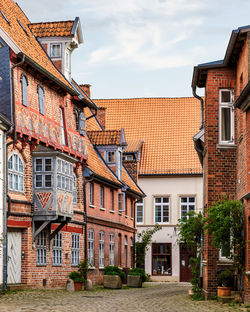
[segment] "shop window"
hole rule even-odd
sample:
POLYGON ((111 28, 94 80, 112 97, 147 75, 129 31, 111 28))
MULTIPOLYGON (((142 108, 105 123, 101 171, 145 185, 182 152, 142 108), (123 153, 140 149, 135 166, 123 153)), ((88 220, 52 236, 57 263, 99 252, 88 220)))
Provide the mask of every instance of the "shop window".
POLYGON ((155 275, 171 275, 172 273, 172 269, 171 248, 171 244, 169 243, 153 243, 152 246, 152 274, 155 275))

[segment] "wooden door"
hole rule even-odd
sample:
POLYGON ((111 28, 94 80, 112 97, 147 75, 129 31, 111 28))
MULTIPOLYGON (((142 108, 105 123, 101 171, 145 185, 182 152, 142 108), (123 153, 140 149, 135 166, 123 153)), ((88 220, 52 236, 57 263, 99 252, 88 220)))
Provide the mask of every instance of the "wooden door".
POLYGON ((8 254, 7 275, 8 273, 7 282, 9 284, 17 284, 21 283, 21 231, 9 231, 8 234, 8 254))
POLYGON ((191 270, 190 259, 192 257, 194 257, 194 255, 191 251, 186 248, 181 244, 180 245, 180 282, 190 282, 190 281, 192 278, 191 270))

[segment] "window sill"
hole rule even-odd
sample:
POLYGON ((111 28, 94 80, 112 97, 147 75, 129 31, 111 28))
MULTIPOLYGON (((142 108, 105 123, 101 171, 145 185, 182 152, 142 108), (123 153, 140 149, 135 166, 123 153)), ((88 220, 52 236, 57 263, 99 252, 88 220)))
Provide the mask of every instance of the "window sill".
POLYGON ((132 217, 129 219, 134 220, 134 218, 132 217))
POLYGON ((106 211, 106 208, 100 207, 100 210, 105 211, 106 211))
POLYGON ((89 207, 92 208, 96 208, 96 206, 91 204, 89 204, 89 207))
POLYGON ((121 212, 117 212, 119 213, 117 214, 121 216, 123 214, 121 212))
POLYGON ((104 270, 105 267, 103 266, 101 266, 100 265, 99 270, 104 270))
POLYGON ((237 145, 235 144, 217 144, 216 147, 218 149, 236 149, 237 147, 237 145))
POLYGON ((128 215, 125 215, 125 218, 128 218, 128 215))
POLYGON ((93 270, 97 269, 93 266, 94 267, 90 267, 88 268, 89 270, 93 270))
POLYGON ((114 214, 116 212, 113 210, 109 210, 109 212, 114 214))

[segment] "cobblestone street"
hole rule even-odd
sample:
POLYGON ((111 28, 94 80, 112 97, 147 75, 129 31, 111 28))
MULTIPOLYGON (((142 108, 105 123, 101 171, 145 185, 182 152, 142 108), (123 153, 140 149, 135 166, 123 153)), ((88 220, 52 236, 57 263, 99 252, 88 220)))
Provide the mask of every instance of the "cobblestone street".
POLYGON ((169 311, 173 312, 178 311, 184 312, 186 311, 190 312, 223 311, 250 311, 244 308, 220 304, 215 301, 203 301, 197 302, 189 299, 187 293, 189 286, 175 283, 167 283, 163 284, 148 284, 141 289, 105 290, 100 288, 93 291, 86 291, 70 293, 63 290, 34 290, 10 292, 10 293, 0 296, 0 312, 29 312, 33 311, 40 312, 62 312, 97 311, 108 312, 122 311, 131 312, 147 311, 154 312, 169 311))

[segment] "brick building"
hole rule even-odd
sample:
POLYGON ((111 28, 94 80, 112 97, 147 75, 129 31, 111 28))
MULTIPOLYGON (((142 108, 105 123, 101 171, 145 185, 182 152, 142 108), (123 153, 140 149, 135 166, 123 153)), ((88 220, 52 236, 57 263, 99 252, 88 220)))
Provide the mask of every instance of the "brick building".
MULTIPOLYGON (((249 43, 250 33, 250 28, 247 26, 233 30, 229 42, 224 59, 222 60, 198 65, 194 68, 192 86, 194 95, 200 99, 203 119, 201 129, 194 138, 196 149, 203 165, 204 175, 204 214, 213 202, 226 197, 241 200, 244 205, 245 217, 245 225, 244 234, 247 242, 246 251, 246 272, 249 273, 249 204, 250 178, 249 174, 250 170, 249 131, 250 126, 249 117, 249 104, 248 100, 249 92, 249 73, 250 69, 249 60, 250 47, 249 43), (196 93, 196 87, 205 88, 205 98, 199 98, 196 93)), ((230 264, 229 260, 223 256, 223 252, 215 249, 211 244, 211 237, 205 235, 204 239, 203 254, 203 285, 206 298, 216 294, 217 280, 217 271, 222 268, 230 264)), ((245 278, 245 301, 249 301, 249 283, 247 274, 245 278)))
POLYGON ((125 208, 130 203, 131 212, 134 208, 134 202, 144 195, 120 163, 121 173, 120 177, 110 169, 100 154, 90 142, 86 134, 86 120, 95 127, 93 119, 98 108, 79 85, 71 77, 71 53, 83 42, 80 22, 78 18, 73 21, 31 24, 18 5, 11 0, 0 0, 0 60, 1 64, 0 75, 0 112, 13 122, 14 128, 7 141, 8 161, 7 240, 5 246, 5 260, 3 266, 4 288, 7 284, 21 284, 52 287, 64 286, 69 272, 75 269, 81 259, 88 257, 92 266, 90 276, 96 284, 101 282, 101 268, 108 263, 114 263, 126 268, 133 264, 132 260, 135 229, 133 215, 125 216, 125 208), (118 201, 122 196, 124 204, 118 210, 118 201))

